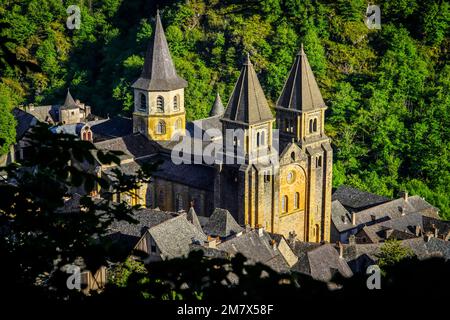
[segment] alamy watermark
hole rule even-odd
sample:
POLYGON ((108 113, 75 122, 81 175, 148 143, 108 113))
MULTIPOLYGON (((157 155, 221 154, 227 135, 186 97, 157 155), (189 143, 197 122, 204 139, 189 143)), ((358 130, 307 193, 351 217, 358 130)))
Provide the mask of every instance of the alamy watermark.
POLYGON ((275 129, 271 130, 267 128, 253 131, 246 131, 242 129, 226 129, 224 134, 220 129, 212 128, 204 131, 199 127, 194 127, 193 137, 190 132, 186 131, 184 135, 176 134, 172 137, 172 141, 176 142, 175 146, 172 148, 171 157, 172 162, 177 165, 184 164, 244 164, 249 162, 261 165, 273 165, 278 164, 279 134, 279 130, 275 129))
POLYGON ((375 5, 368 5, 366 12, 365 21, 366 26, 370 29, 381 29, 381 10, 379 6, 375 5))
POLYGON ((368 275, 370 275, 367 280, 366 283, 368 289, 370 290, 377 289, 381 289, 381 270, 379 266, 377 265, 371 265, 367 268, 366 273, 368 275))
POLYGON ((71 30, 76 29, 80 29, 81 25, 81 11, 79 6, 75 5, 70 5, 67 9, 66 11, 69 16, 68 17, 66 21, 66 24, 67 28, 71 30))

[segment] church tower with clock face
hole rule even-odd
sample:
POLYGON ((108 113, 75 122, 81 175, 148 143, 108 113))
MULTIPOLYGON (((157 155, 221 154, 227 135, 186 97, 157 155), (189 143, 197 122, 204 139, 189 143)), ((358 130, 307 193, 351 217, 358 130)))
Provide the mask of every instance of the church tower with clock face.
POLYGON ((324 122, 326 106, 302 46, 295 60, 281 94, 276 104, 277 122, 280 138, 280 190, 279 233, 290 233, 290 229, 294 229, 297 238, 303 241, 318 242, 330 240, 331 209, 332 177, 332 150, 329 139, 324 132, 324 122), (289 220, 295 221, 294 225, 290 225, 289 220))

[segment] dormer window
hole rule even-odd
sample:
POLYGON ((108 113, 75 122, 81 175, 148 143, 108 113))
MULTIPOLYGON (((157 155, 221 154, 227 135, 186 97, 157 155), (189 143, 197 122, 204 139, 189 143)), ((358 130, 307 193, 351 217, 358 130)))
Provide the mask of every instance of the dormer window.
POLYGON ((159 112, 163 113, 164 111, 164 98, 162 96, 158 96, 157 99, 157 112, 159 112))
POLYGON ((141 93, 140 94, 140 99, 139 110, 145 111, 147 108, 147 102, 145 94, 141 93))

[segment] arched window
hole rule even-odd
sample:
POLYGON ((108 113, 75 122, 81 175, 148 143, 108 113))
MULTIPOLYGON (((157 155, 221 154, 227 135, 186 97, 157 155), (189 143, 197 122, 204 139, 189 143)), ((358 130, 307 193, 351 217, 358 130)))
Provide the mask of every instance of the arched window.
POLYGON ((291 158, 294 162, 295 160, 295 154, 294 150, 291 154, 291 158))
POLYGON ((257 137, 256 142, 258 148, 260 145, 260 132, 257 132, 257 137))
POLYGON ((157 126, 156 130, 157 134, 165 134, 166 132, 166 125, 164 121, 162 120, 160 120, 157 124, 157 126))
POLYGON ((147 109, 147 105, 146 96, 142 93, 140 93, 140 102, 139 109, 145 111, 147 109))
POLYGON ((316 167, 321 167, 322 165, 322 156, 318 156, 316 159, 316 167))
POLYGON ((89 130, 87 134, 87 139, 88 141, 92 141, 92 134, 89 130))
POLYGON ((182 123, 181 119, 177 119, 175 123, 175 130, 180 130, 182 127, 182 123))
POLYGON ((183 201, 183 199, 182 195, 178 193, 176 196, 176 211, 178 211, 183 210, 184 206, 183 201))
POLYGON ((294 208, 297 209, 299 208, 300 200, 300 194, 297 192, 296 191, 294 198, 294 208))
POLYGON ((313 119, 310 119, 309 122, 309 132, 312 133, 313 131, 313 119))
POLYGON ((285 124, 285 131, 288 132, 289 132, 289 120, 287 119, 284 120, 285 124))
POLYGON ((265 139, 265 131, 262 131, 261 134, 261 142, 260 140, 261 145, 265 146, 264 145, 266 144, 265 139))
POLYGON ((313 124, 313 131, 316 132, 317 132, 317 118, 315 118, 313 124))
POLYGON ((83 132, 82 136, 82 140, 88 140, 87 137, 87 132, 83 132))
POLYGON ((314 228, 314 232, 315 242, 319 242, 320 241, 319 232, 320 234, 319 226, 317 223, 314 228))
POLYGON ((179 96, 177 95, 175 96, 174 96, 173 100, 173 104, 174 110, 179 110, 179 96))
POLYGON ((282 212, 287 212, 288 210, 288 199, 287 195, 286 195, 282 197, 282 212))
POLYGON ((157 112, 164 112, 164 98, 162 96, 158 96, 157 99, 157 112))

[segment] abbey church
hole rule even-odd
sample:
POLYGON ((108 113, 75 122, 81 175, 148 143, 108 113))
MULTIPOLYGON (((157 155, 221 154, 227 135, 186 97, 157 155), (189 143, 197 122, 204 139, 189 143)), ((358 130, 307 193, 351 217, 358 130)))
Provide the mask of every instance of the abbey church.
MULTIPOLYGON (((208 118, 186 123, 185 114, 185 99, 184 90, 189 84, 178 75, 171 57, 161 21, 157 13, 155 31, 149 44, 142 73, 132 86, 134 94, 133 132, 145 136, 157 150, 152 150, 154 157, 164 158, 161 171, 156 173, 154 183, 150 184, 145 193, 146 205, 170 211, 186 210, 193 202, 198 214, 209 216, 215 207, 228 209, 240 224, 255 227, 264 227, 267 231, 311 242, 329 241, 330 235, 331 209, 332 151, 329 140, 324 131, 325 104, 303 48, 297 54, 273 113, 269 106, 249 56, 245 61, 238 79, 225 109, 218 95, 208 118), (204 131, 213 128, 220 129, 224 133, 230 129, 240 129, 244 137, 236 142, 243 154, 234 153, 235 158, 241 156, 243 160, 232 164, 170 164, 169 153, 174 144, 172 137, 177 134, 183 137, 185 130, 192 131, 197 127, 204 131), (279 161, 260 161, 259 157, 275 157, 279 161), (278 139, 274 138, 273 130, 279 129, 278 139)), ((109 141, 100 142, 99 147, 108 147, 109 141)), ((224 150, 227 141, 223 138, 224 150)))
MULTIPOLYGON (((248 226, 302 241, 315 242, 330 241, 332 178, 332 148, 324 130, 325 104, 303 48, 298 53, 274 108, 270 108, 249 55, 244 59, 240 75, 225 107, 218 93, 208 118, 186 122, 185 101, 190 97, 185 95, 185 89, 189 84, 178 75, 171 57, 159 14, 157 13, 154 31, 147 50, 141 76, 131 85, 134 92, 133 119, 121 117, 102 119, 91 114, 91 108, 74 99, 68 90, 64 104, 57 106, 31 106, 15 109, 18 142, 9 159, 22 159, 27 153, 26 141, 20 139, 35 122, 44 121, 53 124, 52 131, 77 135, 80 139, 92 141, 97 149, 122 151, 121 170, 127 174, 135 174, 144 164, 158 162, 158 169, 152 173, 152 180, 132 194, 117 194, 111 199, 162 211, 179 212, 193 208, 199 217, 209 217, 216 208, 226 209, 241 226, 248 226), (193 145, 192 150, 185 152, 182 156, 199 160, 192 163, 176 163, 173 156, 181 141, 193 145), (221 147, 213 156, 227 161, 206 161, 203 155, 212 143, 221 147)), ((113 175, 114 167, 96 165, 95 171, 109 180, 113 175)), ((109 193, 99 190, 98 195, 103 197, 109 193)))

